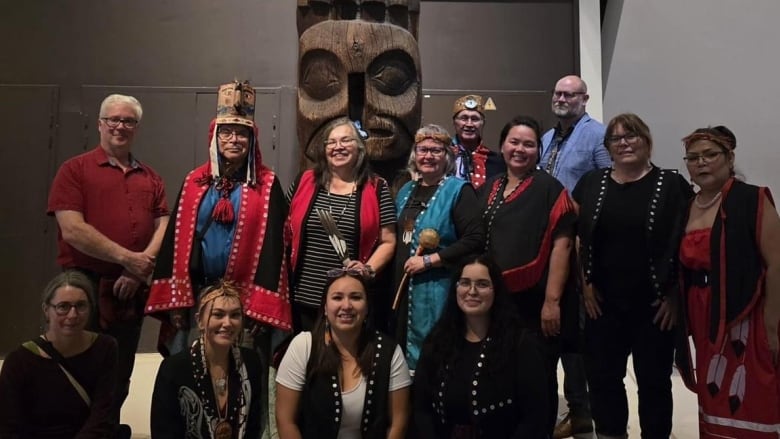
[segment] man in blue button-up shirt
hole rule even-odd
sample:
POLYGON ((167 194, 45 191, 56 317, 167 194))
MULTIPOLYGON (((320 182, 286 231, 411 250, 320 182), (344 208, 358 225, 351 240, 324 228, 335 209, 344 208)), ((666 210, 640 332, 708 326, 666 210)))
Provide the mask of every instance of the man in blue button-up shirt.
POLYGON ((580 178, 590 170, 611 166, 611 159, 603 143, 605 128, 603 124, 591 118, 586 112, 586 105, 589 98, 585 82, 577 76, 572 75, 564 77, 557 82, 552 96, 552 110, 558 120, 556 127, 546 132, 542 138, 543 149, 541 163, 541 167, 555 177, 571 192, 580 178))
MULTIPOLYGON (((543 135, 541 167, 556 178, 571 192, 581 177, 590 170, 611 166, 611 160, 608 152, 603 144, 605 129, 603 124, 591 118, 586 112, 586 105, 589 98, 585 82, 579 76, 572 75, 561 78, 556 84, 552 97, 552 111, 558 119, 558 125, 543 135)), ((565 438, 575 434, 589 432, 593 430, 588 398, 587 383, 582 355, 565 353, 561 357, 564 373, 564 392, 569 408, 569 414, 555 427, 554 438, 565 438)))

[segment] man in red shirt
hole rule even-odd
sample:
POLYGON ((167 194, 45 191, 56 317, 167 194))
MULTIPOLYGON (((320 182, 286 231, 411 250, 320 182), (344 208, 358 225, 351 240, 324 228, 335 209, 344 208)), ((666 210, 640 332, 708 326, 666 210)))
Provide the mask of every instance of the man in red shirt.
POLYGON ((63 163, 53 181, 49 196, 47 214, 55 216, 59 227, 57 263, 64 269, 76 269, 88 275, 95 286, 98 322, 93 322, 93 329, 115 337, 118 343, 117 382, 114 398, 115 422, 119 421, 119 412, 127 395, 142 324, 143 310, 147 293, 147 280, 151 274, 169 216, 163 181, 155 171, 136 160, 130 151, 142 116, 142 107, 135 97, 114 94, 107 97, 101 104, 98 125, 100 143, 95 149, 72 158, 63 163))

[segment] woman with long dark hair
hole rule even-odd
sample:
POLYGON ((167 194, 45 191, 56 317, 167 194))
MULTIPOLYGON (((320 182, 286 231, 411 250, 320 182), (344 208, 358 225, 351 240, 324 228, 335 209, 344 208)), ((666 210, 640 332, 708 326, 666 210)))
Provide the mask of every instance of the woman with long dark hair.
POLYGON ((540 344, 536 339, 518 325, 517 315, 503 281, 501 271, 493 261, 483 255, 468 259, 466 264, 455 272, 443 314, 425 341, 415 377, 414 402, 414 420, 418 438, 547 438, 549 431, 548 413, 550 404, 546 370, 540 344))
POLYGON ((575 350, 577 341, 578 315, 574 283, 571 275, 573 230, 576 214, 574 205, 563 185, 549 174, 538 168, 541 132, 539 123, 529 116, 517 116, 505 124, 500 134, 501 150, 507 168, 505 173, 490 180, 480 189, 479 204, 486 230, 485 251, 494 259, 501 270, 502 276, 520 317, 519 324, 542 342, 548 373, 548 392, 552 403, 547 414, 550 432, 554 429, 557 413, 557 380, 556 369, 559 353, 563 350, 575 350))
POLYGON ((280 439, 319 438, 387 438, 400 439, 405 437, 408 414, 409 387, 411 382, 405 360, 400 347, 389 338, 374 329, 371 318, 373 303, 372 295, 367 293, 365 280, 361 271, 339 268, 330 271, 321 297, 318 319, 312 332, 303 332, 294 337, 284 355, 277 376, 276 420, 280 439))

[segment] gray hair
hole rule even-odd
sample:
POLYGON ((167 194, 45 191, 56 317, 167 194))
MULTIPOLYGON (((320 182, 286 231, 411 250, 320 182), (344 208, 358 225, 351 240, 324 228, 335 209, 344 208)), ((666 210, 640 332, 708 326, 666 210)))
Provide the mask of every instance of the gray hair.
POLYGON ((105 117, 109 106, 120 104, 128 105, 132 107, 136 118, 139 122, 142 118, 143 110, 141 104, 135 97, 126 95, 116 94, 111 94, 103 100, 100 106, 100 117, 105 117))
POLYGON ((57 290, 62 287, 69 286, 83 290, 87 297, 91 310, 95 307, 94 295, 94 290, 93 285, 89 278, 80 271, 72 270, 67 270, 60 273, 50 280, 44 289, 42 296, 42 305, 50 305, 57 290))
POLYGON ((415 141, 411 151, 407 165, 407 169, 411 176, 417 175, 418 170, 416 164, 416 147, 419 142, 426 139, 430 139, 442 144, 445 150, 445 163, 444 176, 449 175, 453 173, 455 169, 455 155, 452 148, 452 138, 448 131, 439 125, 435 124, 427 124, 417 130, 415 134, 415 141))
POLYGON ((331 121, 323 128, 321 137, 317 145, 314 155, 314 172, 316 180, 321 187, 325 188, 329 186, 332 176, 327 161, 325 142, 331 133, 336 127, 343 126, 348 126, 352 132, 357 144, 357 158, 354 168, 354 173, 355 181, 358 185, 362 185, 368 178, 370 173, 369 162, 365 142, 357 130, 353 121, 346 117, 340 117, 331 121))

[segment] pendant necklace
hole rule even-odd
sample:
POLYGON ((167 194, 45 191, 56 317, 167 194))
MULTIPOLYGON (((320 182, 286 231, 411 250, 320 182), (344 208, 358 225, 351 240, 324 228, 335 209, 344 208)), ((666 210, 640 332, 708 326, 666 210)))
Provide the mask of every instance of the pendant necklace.
POLYGON ((227 376, 217 380, 215 384, 214 400, 217 412, 218 421, 215 426, 214 433, 214 437, 217 439, 230 439, 232 436, 232 427, 230 423, 227 419, 227 415, 229 402, 226 397, 226 400, 224 410, 220 405, 218 396, 227 396, 228 392, 227 385, 227 376))
MULTIPOLYGON (((353 182, 351 191, 342 209, 337 218, 334 218, 336 224, 338 224, 340 220, 343 216, 347 208, 351 203, 354 196, 356 192, 356 188, 357 184, 353 182)), ((328 185, 327 197, 328 209, 329 213, 333 216, 331 194, 330 185, 328 185)))
MULTIPOLYGON (((421 210, 414 216, 406 214, 403 223, 403 228, 402 241, 405 245, 409 245, 412 241, 415 227, 417 220, 421 217, 428 207, 435 199, 438 191, 444 181, 444 177, 438 182, 436 191, 427 202, 420 201, 421 210)), ((413 183, 415 186, 410 190, 410 194, 405 204, 404 210, 410 207, 416 201, 415 197, 420 186, 422 186, 421 179, 418 181, 413 183)))
MULTIPOLYGON (((227 419, 227 415, 229 406, 228 389, 228 376, 225 372, 222 377, 212 381, 212 385, 217 421, 214 427, 214 439, 230 439, 232 436, 232 427, 230 423, 227 419), (225 405, 224 410, 220 404, 219 397, 225 397, 225 405)), ((209 370, 209 376, 212 374, 209 370)))
POLYGON ((220 396, 224 396, 227 390, 227 377, 226 375, 222 377, 217 379, 214 383, 215 389, 218 395, 220 396))

